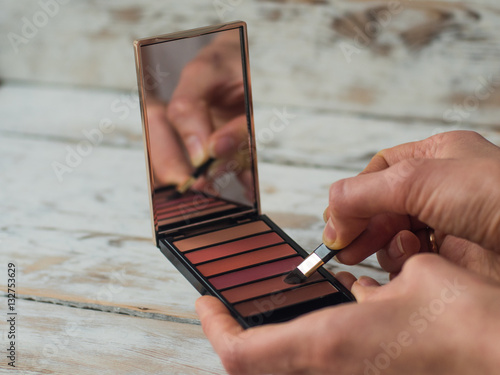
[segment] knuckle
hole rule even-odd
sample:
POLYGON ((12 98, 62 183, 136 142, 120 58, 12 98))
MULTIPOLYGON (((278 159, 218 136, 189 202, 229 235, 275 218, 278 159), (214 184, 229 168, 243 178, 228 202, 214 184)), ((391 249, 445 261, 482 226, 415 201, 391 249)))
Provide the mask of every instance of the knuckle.
POLYGON ((178 97, 173 99, 172 99, 167 108, 167 118, 174 123, 183 118, 190 113, 193 109, 193 103, 189 99, 182 97, 178 97))
POLYGON ((314 344, 309 346, 307 361, 302 363, 298 368, 303 370, 321 373, 344 373, 343 370, 344 359, 355 351, 357 346, 359 346, 359 342, 353 337, 352 330, 346 327, 352 327, 352 321, 348 317, 344 324, 338 324, 337 315, 332 321, 324 326, 322 332, 327 332, 331 330, 331 327, 336 327, 335 335, 331 335, 323 340, 317 340, 314 344))
POLYGON ((398 172, 401 177, 405 177, 408 178, 412 176, 415 172, 421 159, 407 159, 400 161, 397 165, 398 172))
POLYGON ((155 125, 159 123, 163 123, 165 119, 165 107, 161 105, 149 105, 147 109, 147 116, 149 124, 155 125))
POLYGON ((427 189, 423 186, 426 182, 425 174, 426 174, 429 167, 428 165, 428 160, 420 159, 409 159, 401 162, 401 166, 399 167, 400 183, 396 185, 398 193, 396 196, 396 202, 399 197, 398 207, 404 207, 406 213, 414 216, 418 216, 425 202, 427 189))
POLYGON ((442 133, 443 139, 445 141, 449 143, 454 143, 462 141, 475 142, 480 142, 484 140, 485 138, 478 133, 474 131, 464 130, 460 130, 456 131, 453 131, 445 133, 442 133))
POLYGON ((205 59, 200 56, 198 56, 198 57, 187 64, 184 68, 181 73, 181 81, 186 78, 188 79, 192 77, 198 77, 201 71, 205 69, 207 65, 207 63, 206 59, 205 59))
POLYGON ((348 183, 346 179, 340 180, 334 183, 330 186, 329 193, 329 203, 330 213, 335 217, 340 215, 344 211, 346 203, 347 191, 347 187, 348 183))
POLYGON ((436 255, 428 253, 421 253, 411 257, 404 263, 401 274, 403 275, 410 276, 410 277, 416 274, 418 275, 422 275, 425 273, 434 271, 435 265, 436 255))
POLYGON ((228 374, 233 375, 237 375, 244 374, 243 362, 241 358, 241 351, 238 345, 234 345, 231 350, 225 350, 219 353, 220 358, 222 363, 228 374))
POLYGON ((451 145, 462 144, 472 144, 481 143, 485 142, 485 138, 478 133, 474 131, 466 130, 456 130, 437 134, 424 140, 424 144, 426 145, 428 149, 437 150, 451 145))

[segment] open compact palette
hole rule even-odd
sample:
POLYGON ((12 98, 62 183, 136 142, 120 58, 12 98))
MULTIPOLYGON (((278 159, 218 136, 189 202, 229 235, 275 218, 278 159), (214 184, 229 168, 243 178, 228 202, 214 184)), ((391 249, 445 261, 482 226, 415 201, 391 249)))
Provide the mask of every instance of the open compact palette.
POLYGON ((308 254, 260 211, 246 27, 244 21, 186 31, 139 40, 134 43, 135 50, 150 192, 153 229, 155 242, 162 252, 201 294, 213 295, 222 301, 242 326, 247 327, 290 320, 302 314, 325 307, 355 300, 350 292, 327 271, 321 268, 302 285, 288 285, 283 278, 297 266, 308 254))

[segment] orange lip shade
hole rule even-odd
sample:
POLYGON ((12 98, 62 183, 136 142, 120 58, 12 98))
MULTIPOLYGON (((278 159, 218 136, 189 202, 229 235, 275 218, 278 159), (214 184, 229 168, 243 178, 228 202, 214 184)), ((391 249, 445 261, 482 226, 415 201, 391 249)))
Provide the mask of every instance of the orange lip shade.
POLYGON ((231 240, 245 236, 247 236, 265 231, 269 231, 270 227, 263 221, 255 221, 228 228, 211 232, 193 237, 173 242, 174 244, 180 251, 186 251, 205 246, 207 246, 222 242, 231 240))
POLYGON ((272 245, 282 242, 284 241, 277 233, 272 232, 250 237, 235 241, 222 244, 199 250, 186 254, 186 258, 190 260, 194 264, 216 259, 227 256, 241 253, 250 250, 272 245))

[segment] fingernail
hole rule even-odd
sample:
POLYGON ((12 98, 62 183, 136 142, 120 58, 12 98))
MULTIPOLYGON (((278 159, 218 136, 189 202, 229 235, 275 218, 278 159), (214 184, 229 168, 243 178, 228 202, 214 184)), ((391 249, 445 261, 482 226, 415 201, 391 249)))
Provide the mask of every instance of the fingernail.
POLYGON ((212 157, 220 157, 229 156, 234 153, 235 149, 235 140, 232 137, 226 136, 219 138, 210 144, 210 153, 212 157))
POLYGON ((401 238, 402 237, 399 233, 396 238, 396 246, 390 246, 388 250, 388 254, 392 259, 396 259, 404 255, 405 253, 401 238))
POLYGON ((330 218, 327 222, 323 233, 323 241, 326 245, 328 247, 333 249, 337 237, 337 233, 335 228, 330 218))
POLYGON ((327 222, 328 218, 328 213, 329 207, 328 207, 324 210, 323 215, 323 219, 325 223, 327 222))
POLYGON ((359 284, 365 287, 377 286, 379 285, 376 281, 369 277, 363 276, 361 276, 357 281, 359 284))
POLYGON ((197 167, 203 163, 206 157, 204 148, 202 143, 199 137, 195 135, 188 136, 185 141, 185 144, 193 165, 193 166, 197 167))
POLYGON ((337 255, 335 255, 332 259, 338 263, 340 264, 344 264, 339 260, 337 255))

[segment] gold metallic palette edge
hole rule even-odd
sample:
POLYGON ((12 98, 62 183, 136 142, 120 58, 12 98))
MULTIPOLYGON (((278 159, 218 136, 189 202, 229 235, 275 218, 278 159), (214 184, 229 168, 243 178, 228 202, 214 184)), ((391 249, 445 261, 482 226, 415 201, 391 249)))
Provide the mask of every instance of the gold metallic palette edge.
MULTIPOLYGON (((224 303, 234 317, 246 328, 263 324, 283 322, 318 309, 355 300, 352 294, 326 270, 320 269, 303 284, 291 285, 284 283, 284 277, 298 265, 308 254, 268 217, 261 214, 260 207, 251 92, 246 25, 243 21, 231 23, 147 38, 134 42, 144 136, 153 228, 155 243, 169 260, 200 293, 214 296, 224 303), (177 187, 185 185, 164 185, 165 175, 155 181, 155 173, 165 173, 167 163, 175 159, 161 159, 160 164, 154 164, 151 139, 156 137, 149 125, 148 106, 157 103, 169 103, 168 98, 160 101, 152 93, 156 86, 151 84, 150 70, 152 66, 169 72, 167 79, 159 83, 168 85, 171 77, 178 77, 185 65, 176 74, 175 66, 165 63, 171 50, 177 59, 187 50, 211 46, 194 47, 217 39, 222 34, 226 39, 225 46, 231 36, 239 44, 241 52, 241 71, 245 94, 241 104, 245 111, 247 137, 246 142, 240 150, 246 161, 235 166, 233 159, 227 162, 230 172, 221 181, 220 189, 202 190, 198 187, 209 180, 193 185, 186 191, 177 187), (236 190, 229 190, 230 186, 237 186, 236 190), (159 56, 159 61, 154 60, 154 56, 159 56)), ((175 140, 163 143, 155 139, 155 152, 161 151, 175 140)), ((191 179, 197 178, 197 172, 192 172, 191 179)), ((169 92, 174 86, 163 91, 169 92)))

